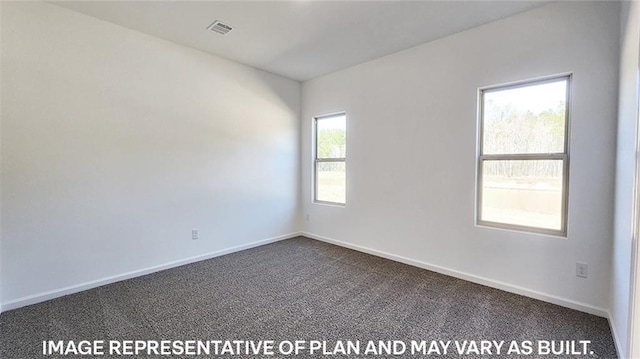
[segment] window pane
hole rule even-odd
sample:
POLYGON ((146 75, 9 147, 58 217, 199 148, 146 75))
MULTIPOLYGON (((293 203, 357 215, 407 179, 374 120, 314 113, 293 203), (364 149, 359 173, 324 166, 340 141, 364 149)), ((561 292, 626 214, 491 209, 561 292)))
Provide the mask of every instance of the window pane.
POLYGON ((557 230, 561 230, 563 187, 563 160, 536 160, 498 161, 484 160, 482 164, 482 195, 481 220, 486 221, 557 230))
POLYGON ((317 119, 317 158, 346 158, 346 115, 345 114, 325 118, 317 119))
POLYGON ((485 91, 483 107, 483 154, 511 154, 534 153, 563 153, 565 140, 566 102, 567 80, 563 79, 556 82, 537 84, 516 88, 485 91))
POLYGON ((316 178, 317 182, 316 197, 317 201, 340 203, 344 204, 346 201, 346 166, 345 162, 318 162, 316 165, 316 178))

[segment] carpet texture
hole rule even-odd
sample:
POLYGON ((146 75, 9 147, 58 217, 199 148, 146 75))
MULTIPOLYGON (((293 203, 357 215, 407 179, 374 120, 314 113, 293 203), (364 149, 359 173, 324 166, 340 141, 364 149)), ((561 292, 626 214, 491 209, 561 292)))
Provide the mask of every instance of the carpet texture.
MULTIPOLYGON (((302 237, 268 245, 112 284, 0 314, 0 359, 46 358, 42 353, 42 340, 268 340, 326 340, 330 344, 340 340, 362 341, 399 340, 495 340, 499 341, 574 340, 590 340, 593 354, 582 356, 563 355, 546 357, 562 357, 617 358, 614 343, 606 319, 435 273, 302 237)), ((489 357, 473 355, 461 356, 449 353, 447 357, 460 358, 489 357)), ((537 356, 501 355, 508 358, 532 358, 537 356)), ((368 359, 389 357, 367 355, 368 359)), ((424 356, 402 355, 415 358, 424 356)))

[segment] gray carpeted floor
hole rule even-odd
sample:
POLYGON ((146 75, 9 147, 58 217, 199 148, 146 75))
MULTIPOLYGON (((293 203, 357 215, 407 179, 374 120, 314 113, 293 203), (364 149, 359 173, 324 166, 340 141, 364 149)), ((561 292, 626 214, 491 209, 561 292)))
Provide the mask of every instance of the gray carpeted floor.
MULTIPOLYGON (((42 340, 217 340, 326 340, 330 349, 339 340, 361 341, 398 340, 406 341, 459 340, 535 341, 540 340, 590 340, 593 355, 560 357, 617 358, 607 319, 602 318, 453 278, 305 238, 299 237, 121 282, 0 314, 0 358, 42 358, 42 340)), ((466 358, 477 357, 452 355, 451 348, 447 357, 466 358)), ((389 357, 367 355, 371 358, 389 357)), ((531 358, 537 355, 521 356, 531 358)))

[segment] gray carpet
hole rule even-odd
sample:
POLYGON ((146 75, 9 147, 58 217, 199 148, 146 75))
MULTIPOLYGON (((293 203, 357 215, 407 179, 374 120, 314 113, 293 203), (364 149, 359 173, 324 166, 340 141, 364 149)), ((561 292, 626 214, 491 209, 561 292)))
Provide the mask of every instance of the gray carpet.
MULTIPOLYGON (((42 358, 42 340, 208 340, 326 340, 330 345, 338 340, 362 341, 378 340, 505 340, 590 340, 593 354, 585 356, 555 356, 564 357, 617 358, 607 319, 602 318, 494 289, 305 238, 300 237, 120 282, 0 314, 0 358, 42 358)), ((448 358, 471 358, 475 355, 461 356, 449 352, 448 358)), ((367 355, 368 359, 389 357, 367 355)), ((510 358, 521 357, 501 355, 510 358)))

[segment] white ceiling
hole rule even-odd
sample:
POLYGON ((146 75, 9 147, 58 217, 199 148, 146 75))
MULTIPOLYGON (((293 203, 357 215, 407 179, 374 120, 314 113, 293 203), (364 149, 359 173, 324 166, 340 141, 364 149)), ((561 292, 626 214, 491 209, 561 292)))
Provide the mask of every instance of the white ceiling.
POLYGON ((310 79, 502 18, 545 4, 546 1, 308 1, 293 1, 54 1, 57 5, 145 33, 198 49, 296 80, 303 81, 310 79), (206 29, 216 19, 236 27, 228 34, 223 36, 206 29))

